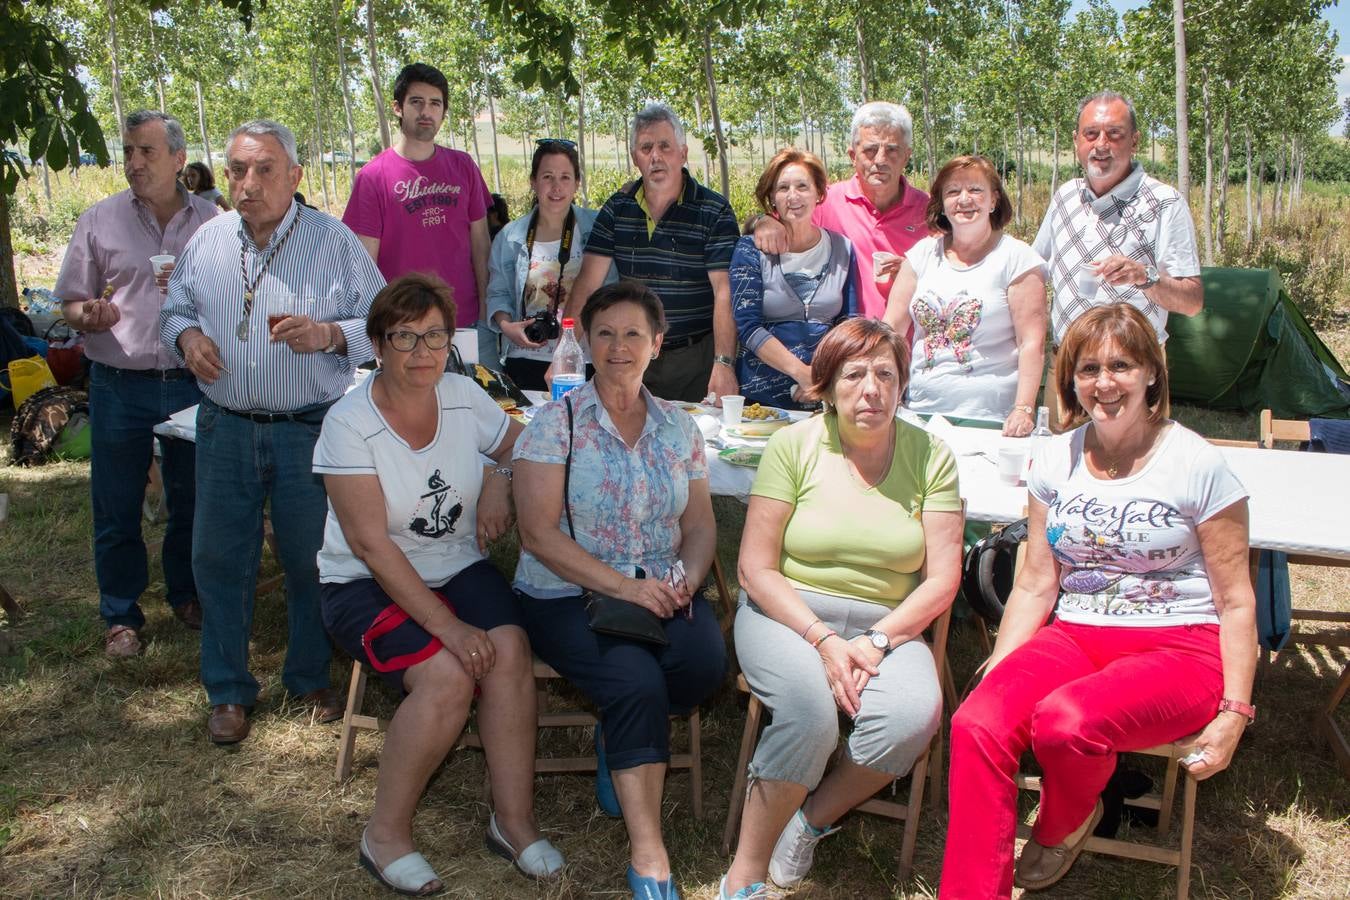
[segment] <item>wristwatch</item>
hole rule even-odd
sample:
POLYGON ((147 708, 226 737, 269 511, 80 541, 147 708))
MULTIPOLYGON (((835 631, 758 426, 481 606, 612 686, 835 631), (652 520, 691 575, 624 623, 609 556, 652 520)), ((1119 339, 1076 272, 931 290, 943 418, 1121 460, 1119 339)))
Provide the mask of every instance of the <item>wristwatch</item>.
POLYGON ((869 640, 874 648, 878 649, 884 654, 889 653, 891 649, 891 642, 889 637, 880 631, 874 629, 870 629, 864 632, 863 636, 869 640))
POLYGON ((1145 280, 1141 283, 1135 285, 1138 289, 1143 290, 1153 287, 1159 282, 1159 273, 1156 265, 1145 265, 1144 269, 1145 273, 1145 280))
POLYGON ((326 354, 332 354, 337 350, 339 341, 339 336, 341 333, 340 327, 333 325, 333 326, 337 333, 331 335, 329 344, 321 351, 326 354))
POLYGON ((1231 711, 1239 714, 1243 716, 1247 719, 1249 724, 1255 721, 1256 710, 1253 705, 1239 701, 1223 698, 1219 705, 1219 712, 1231 711))
POLYGON ((735 368, 735 363, 734 358, 730 356, 722 354, 716 354, 714 357, 714 362, 719 363, 730 368, 735 368))

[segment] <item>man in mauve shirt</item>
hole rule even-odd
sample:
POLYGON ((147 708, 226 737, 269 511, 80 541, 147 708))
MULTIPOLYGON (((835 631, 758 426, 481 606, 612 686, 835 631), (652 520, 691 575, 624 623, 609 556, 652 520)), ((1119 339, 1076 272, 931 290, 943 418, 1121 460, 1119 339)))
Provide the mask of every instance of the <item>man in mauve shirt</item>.
MULTIPOLYGON (((213 202, 189 193, 176 179, 186 160, 184 131, 177 120, 158 111, 139 111, 127 117, 123 134, 125 173, 130 188, 98 203, 80 215, 53 292, 63 300, 63 315, 72 326, 85 333, 85 354, 92 362, 89 393, 92 442, 91 479, 95 571, 100 593, 100 613, 107 627, 104 649, 110 657, 132 657, 142 650, 139 634, 146 620, 138 602, 148 583, 148 561, 140 524, 148 471, 153 459, 154 426, 201 399, 194 379, 159 342, 159 314, 164 299, 149 258, 159 255, 178 256, 199 225, 218 214, 213 202)), ((191 564, 195 471, 194 447, 182 441, 165 441, 162 450, 162 472, 168 519, 161 553, 166 597, 176 617, 189 628, 200 629, 201 616, 191 564)))
MULTIPOLYGON (((852 118, 849 154, 855 168, 855 177, 832 185, 813 215, 813 224, 842 234, 852 242, 858 267, 859 310, 867 317, 880 318, 885 310, 889 294, 905 252, 927 234, 925 216, 929 195, 907 183, 903 173, 912 153, 912 117, 903 105, 878 101, 861 105, 852 118)), ((763 252, 777 254, 787 250, 785 229, 775 219, 766 216, 759 219, 754 231, 756 247, 763 252)))

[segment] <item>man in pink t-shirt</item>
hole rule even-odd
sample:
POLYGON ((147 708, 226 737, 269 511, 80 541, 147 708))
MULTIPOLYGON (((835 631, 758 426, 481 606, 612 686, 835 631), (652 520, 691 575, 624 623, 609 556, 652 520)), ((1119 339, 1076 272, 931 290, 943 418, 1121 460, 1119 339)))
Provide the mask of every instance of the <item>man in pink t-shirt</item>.
MULTIPOLYGON (((888 295, 905 252, 927 234, 925 216, 929 195, 909 184, 902 174, 912 152, 912 117, 904 106, 886 102, 870 102, 860 107, 852 118, 849 155, 855 166, 855 177, 832 185, 813 215, 813 224, 842 234, 852 242, 857 263, 860 309, 867 317, 880 318, 885 311, 888 295)), ((756 224, 754 235, 757 248, 766 253, 780 253, 786 250, 785 231, 777 221, 765 216, 756 224)))
POLYGON ((470 328, 483 318, 482 304, 486 294, 490 240, 486 217, 490 192, 470 155, 434 144, 446 114, 448 82, 439 69, 421 63, 403 67, 393 86, 393 111, 399 122, 399 134, 392 146, 379 154, 359 171, 342 220, 361 240, 387 281, 411 272, 435 273, 450 285, 457 311, 456 328, 470 328))

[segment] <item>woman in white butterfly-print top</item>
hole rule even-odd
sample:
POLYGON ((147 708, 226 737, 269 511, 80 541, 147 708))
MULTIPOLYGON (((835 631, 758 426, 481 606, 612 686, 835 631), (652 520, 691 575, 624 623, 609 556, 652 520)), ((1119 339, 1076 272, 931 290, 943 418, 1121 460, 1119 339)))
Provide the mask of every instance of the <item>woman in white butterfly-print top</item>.
POLYGON ((933 233, 907 251, 889 298, 883 319, 902 335, 912 330, 912 362, 906 406, 915 411, 1001 425, 1005 435, 1028 435, 1034 426, 1035 400, 1041 381, 1046 324, 1045 261, 1026 244, 1002 232, 1013 212, 995 167, 982 156, 960 156, 949 161, 934 179, 926 219, 933 233))

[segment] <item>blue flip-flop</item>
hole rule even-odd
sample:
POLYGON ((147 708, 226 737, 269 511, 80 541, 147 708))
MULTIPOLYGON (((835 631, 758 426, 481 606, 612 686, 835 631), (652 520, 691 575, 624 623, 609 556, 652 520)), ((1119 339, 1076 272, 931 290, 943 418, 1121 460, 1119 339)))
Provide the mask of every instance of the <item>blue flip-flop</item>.
POLYGON ((628 885, 632 892, 633 900, 681 900, 680 895, 674 881, 673 873, 668 879, 661 880, 648 876, 639 876, 630 864, 626 874, 628 885))

